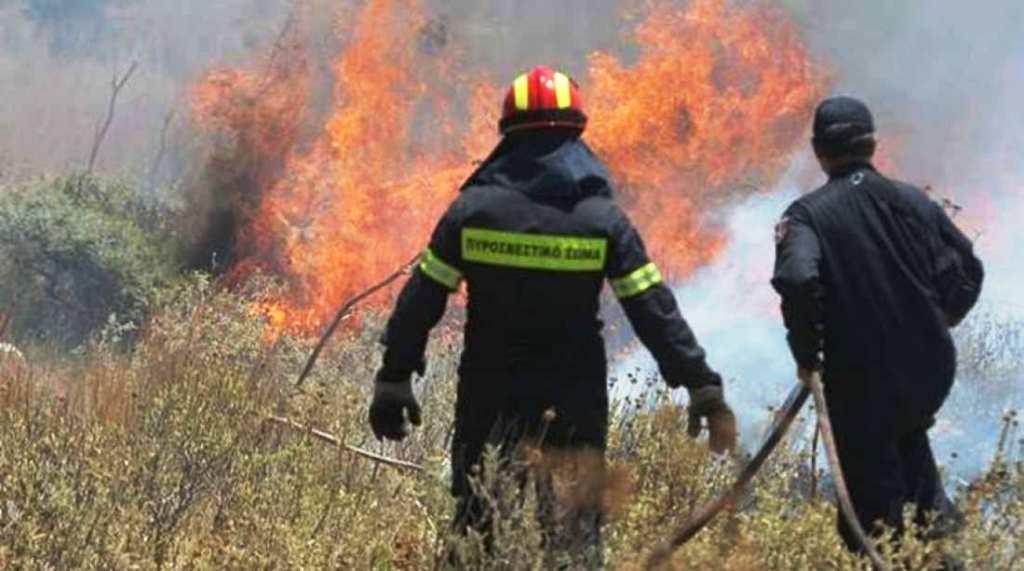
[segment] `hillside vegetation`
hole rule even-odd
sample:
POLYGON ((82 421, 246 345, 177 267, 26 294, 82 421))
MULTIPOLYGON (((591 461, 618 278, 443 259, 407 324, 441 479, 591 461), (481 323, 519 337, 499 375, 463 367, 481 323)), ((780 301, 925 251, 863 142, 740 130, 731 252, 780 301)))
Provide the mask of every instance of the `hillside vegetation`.
MULTIPOLYGON (((340 336, 301 391, 292 384, 309 348, 308 343, 274 335, 252 309, 274 285, 254 284, 247 292, 221 292, 206 279, 196 275, 160 290, 150 298, 150 312, 126 344, 123 328, 111 324, 73 354, 27 347, 28 359, 5 358, 0 383, 0 567, 7 569, 432 569, 447 542, 452 502, 448 496, 446 459, 459 340, 454 323, 434 337, 428 377, 420 383, 426 423, 403 445, 377 445, 364 425, 371 377, 378 360, 379 315, 367 314, 340 336), (425 466, 422 474, 380 465, 328 445, 307 434, 266 422, 273 414, 335 434, 347 443, 425 466)), ((616 407, 609 456, 613 465, 601 482, 610 516, 605 535, 609 569, 637 569, 644 554, 697 506, 729 482, 736 463, 716 460, 684 435, 682 411, 661 393, 654 404, 626 401, 616 407)), ((852 569, 861 564, 843 551, 834 532, 834 510, 824 490, 811 493, 808 443, 796 439, 774 457, 741 510, 721 518, 676 555, 674 568, 743 570, 852 569)), ((1021 569, 1024 565, 1024 471, 1013 418, 1008 417, 999 453, 986 473, 958 496, 968 526, 955 539, 926 548, 911 539, 896 558, 910 569, 926 569, 941 548, 957 554, 973 569, 1021 569)), ((487 472, 480 477, 500 509, 495 558, 486 569, 545 569, 532 500, 510 501, 511 482, 487 472)), ((569 499, 580 484, 580 470, 559 470, 561 492, 569 499)), ((468 558, 481 551, 478 540, 459 542, 468 558)), ((655 379, 629 378, 613 382, 656 385, 655 379)))

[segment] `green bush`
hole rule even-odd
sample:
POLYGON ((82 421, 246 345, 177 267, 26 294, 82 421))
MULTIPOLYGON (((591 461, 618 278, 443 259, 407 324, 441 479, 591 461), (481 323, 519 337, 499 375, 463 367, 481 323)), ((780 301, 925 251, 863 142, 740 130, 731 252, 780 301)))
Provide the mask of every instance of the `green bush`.
POLYGON ((133 187, 119 181, 84 174, 60 178, 35 181, 0 190, 0 270, 6 278, 0 284, 0 310, 11 312, 15 337, 43 338, 64 346, 77 346, 112 319, 120 323, 139 323, 145 315, 145 307, 157 290, 174 278, 175 271, 173 238, 162 224, 158 209, 141 204, 133 187))

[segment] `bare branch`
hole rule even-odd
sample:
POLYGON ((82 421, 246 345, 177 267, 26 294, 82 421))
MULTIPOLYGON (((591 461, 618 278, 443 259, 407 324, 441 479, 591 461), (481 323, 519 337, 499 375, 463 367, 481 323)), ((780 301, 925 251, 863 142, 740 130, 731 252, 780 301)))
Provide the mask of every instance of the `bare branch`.
POLYGON ((348 300, 338 311, 333 321, 323 335, 310 356, 303 370, 295 384, 295 388, 300 388, 312 370, 322 351, 340 324, 353 308, 365 299, 394 282, 410 271, 417 260, 418 256, 402 266, 382 281, 374 285, 348 300))
POLYGON ((284 417, 268 417, 266 421, 282 426, 287 427, 296 431, 306 433, 321 441, 354 454, 368 460, 393 467, 419 472, 425 471, 423 467, 417 464, 382 456, 357 447, 345 444, 332 434, 309 427, 303 425, 284 417))
POLYGON ((811 489, 810 498, 812 502, 816 502, 818 494, 818 471, 817 462, 819 443, 821 432, 821 428, 820 425, 816 427, 812 440, 810 473, 810 485, 811 489))
POLYGON ((258 94, 262 96, 273 84, 279 59, 287 47, 286 45, 294 31, 297 23, 297 17, 293 10, 286 19, 279 33, 267 62, 266 71, 262 84, 258 90, 258 94))
POLYGON ((147 179, 150 191, 155 190, 158 175, 167 151, 167 140, 170 129, 176 115, 176 111, 172 109, 165 116, 160 133, 158 150, 150 167, 147 179))
POLYGON ((90 154, 87 168, 87 172, 93 171, 102 145, 106 138, 114 119, 118 99, 122 91, 130 80, 138 68, 139 64, 138 60, 134 60, 123 75, 119 76, 115 73, 111 81, 111 93, 108 102, 107 114, 104 120, 97 130, 93 142, 90 154))

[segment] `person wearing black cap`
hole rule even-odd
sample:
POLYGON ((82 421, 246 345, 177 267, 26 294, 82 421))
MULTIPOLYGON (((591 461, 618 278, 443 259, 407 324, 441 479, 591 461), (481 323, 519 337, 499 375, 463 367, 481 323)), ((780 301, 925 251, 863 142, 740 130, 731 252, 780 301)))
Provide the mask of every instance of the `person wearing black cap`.
MULTIPOLYGON (((956 369, 956 353, 949 330, 961 322, 979 298, 984 272, 970 241, 956 227, 941 207, 918 188, 884 177, 871 165, 876 146, 874 119, 865 103, 849 97, 832 97, 820 103, 813 122, 813 149, 829 180, 824 186, 798 199, 786 211, 776 229, 777 255, 772 285, 781 296, 788 341, 803 381, 821 370, 840 457, 857 515, 864 529, 879 533, 879 523, 900 530, 904 505, 915 505, 918 524, 926 524, 933 513, 939 515, 933 530, 950 532, 960 520, 944 491, 926 433, 952 387, 956 369)), ((851 550, 858 544, 842 520, 839 532, 851 550)))

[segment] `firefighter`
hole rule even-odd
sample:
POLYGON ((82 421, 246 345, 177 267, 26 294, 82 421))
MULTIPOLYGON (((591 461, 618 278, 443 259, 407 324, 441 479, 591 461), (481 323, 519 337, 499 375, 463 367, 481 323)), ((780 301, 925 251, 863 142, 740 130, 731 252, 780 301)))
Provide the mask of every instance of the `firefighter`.
MULTIPOLYGON (((786 211, 776 229, 777 253, 772 284, 780 295, 789 344, 802 380, 807 381, 813 371, 821 371, 840 458, 857 515, 863 528, 877 535, 881 524, 901 531, 904 505, 914 505, 917 523, 924 525, 930 516, 938 516, 933 533, 950 532, 959 521, 943 488, 926 432, 953 385, 957 356, 949 330, 963 320, 980 296, 984 268, 973 252, 972 242, 959 231, 942 208, 918 188, 885 177, 871 164, 876 147, 874 120, 865 103, 847 96, 825 99, 815 111, 812 146, 829 182, 797 200, 786 211)), ((850 529, 840 520, 840 535, 852 550, 858 549, 850 529)))
MULTIPOLYGON (((489 157, 469 179, 438 224, 419 265, 403 289, 383 338, 385 351, 370 410, 370 422, 377 437, 401 441, 409 433, 406 421, 417 426, 422 417, 411 384, 412 373, 424 374, 427 333, 442 318, 448 297, 466 281, 468 300, 464 347, 460 364, 452 450, 452 491, 457 500, 456 527, 461 533, 474 528, 487 537, 490 511, 486 502, 475 494, 471 480, 487 446, 493 445, 507 461, 513 459, 519 442, 539 442, 546 451, 591 451, 603 461, 608 429, 607 364, 598 311, 603 282, 606 278, 642 342, 653 352, 667 385, 689 389, 689 434, 696 436, 706 420, 712 448, 721 452, 734 446, 735 420, 724 398, 720 376, 712 370, 655 264, 649 259, 638 232, 614 200, 608 170, 580 138, 587 124, 578 87, 567 75, 540 66, 518 77, 507 94, 499 127, 503 138, 489 157)), ((591 566, 599 559, 600 511, 595 504, 578 515, 584 521, 569 552, 587 552, 591 566)))

